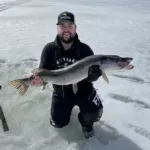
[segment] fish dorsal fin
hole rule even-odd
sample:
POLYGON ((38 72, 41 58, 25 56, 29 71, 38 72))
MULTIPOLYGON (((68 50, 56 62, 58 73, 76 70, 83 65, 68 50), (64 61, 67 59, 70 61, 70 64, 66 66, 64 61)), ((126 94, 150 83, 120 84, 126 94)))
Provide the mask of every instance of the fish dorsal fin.
POLYGON ((36 74, 37 74, 44 71, 48 71, 48 69, 36 68, 32 70, 31 73, 36 74))
POLYGON ((102 76, 105 81, 109 84, 109 80, 105 73, 106 72, 102 72, 102 76))

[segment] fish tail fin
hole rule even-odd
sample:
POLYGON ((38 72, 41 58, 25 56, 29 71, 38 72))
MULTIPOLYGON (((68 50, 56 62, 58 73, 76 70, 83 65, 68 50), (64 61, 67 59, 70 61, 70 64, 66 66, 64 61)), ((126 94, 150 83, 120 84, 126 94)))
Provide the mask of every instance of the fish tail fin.
POLYGON ((18 80, 14 80, 9 82, 9 85, 17 89, 19 93, 20 96, 24 95, 27 90, 28 90, 29 86, 29 85, 26 84, 23 80, 19 79, 18 80))

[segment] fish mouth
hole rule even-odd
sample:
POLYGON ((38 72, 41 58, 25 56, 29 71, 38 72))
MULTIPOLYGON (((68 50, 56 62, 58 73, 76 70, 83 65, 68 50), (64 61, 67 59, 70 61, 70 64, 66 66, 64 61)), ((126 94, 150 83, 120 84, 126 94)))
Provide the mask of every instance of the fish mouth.
POLYGON ((134 58, 128 57, 124 57, 126 58, 120 58, 122 59, 118 61, 118 66, 119 64, 120 69, 125 69, 129 70, 134 68, 135 67, 131 64, 130 64, 133 59, 134 58))

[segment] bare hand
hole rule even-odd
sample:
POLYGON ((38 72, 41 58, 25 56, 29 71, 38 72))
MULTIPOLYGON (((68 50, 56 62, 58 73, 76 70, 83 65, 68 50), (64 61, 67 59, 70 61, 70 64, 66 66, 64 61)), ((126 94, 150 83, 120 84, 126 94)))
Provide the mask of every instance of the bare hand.
POLYGON ((40 77, 33 74, 32 74, 30 75, 29 76, 29 77, 34 76, 35 78, 31 80, 31 85, 34 86, 42 86, 43 85, 43 81, 40 77))

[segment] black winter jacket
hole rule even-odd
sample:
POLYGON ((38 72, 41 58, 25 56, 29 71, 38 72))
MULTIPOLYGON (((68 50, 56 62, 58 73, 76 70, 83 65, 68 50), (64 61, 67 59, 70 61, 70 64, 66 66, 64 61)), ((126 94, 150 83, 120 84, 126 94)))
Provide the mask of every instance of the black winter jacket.
MULTIPOLYGON (((78 35, 76 33, 76 36, 74 42, 69 50, 64 50, 64 49, 59 39, 58 34, 56 37, 54 41, 46 44, 43 50, 41 55, 41 59, 39 67, 41 68, 53 70, 65 67, 65 66, 70 65, 76 61, 86 57, 94 54, 91 48, 86 44, 82 42, 78 39, 78 35)), ((87 94, 87 92, 92 92, 93 90, 93 84, 86 79, 84 79, 77 84, 78 86, 78 94, 87 94)), ((67 85, 63 86, 57 85, 53 85, 54 91, 57 95, 62 96, 67 95, 68 92, 71 92, 73 95, 72 86, 73 85, 67 85)))

